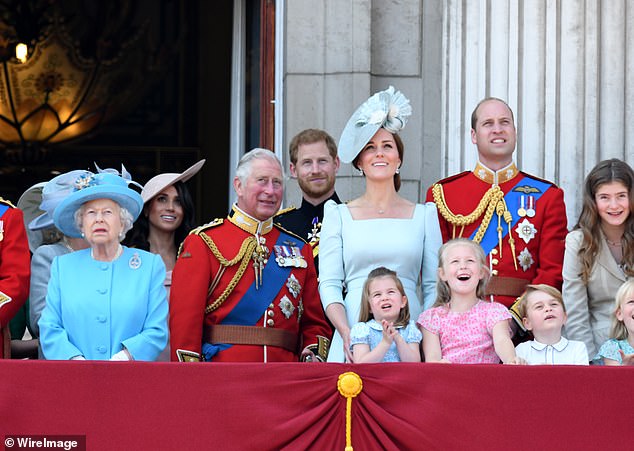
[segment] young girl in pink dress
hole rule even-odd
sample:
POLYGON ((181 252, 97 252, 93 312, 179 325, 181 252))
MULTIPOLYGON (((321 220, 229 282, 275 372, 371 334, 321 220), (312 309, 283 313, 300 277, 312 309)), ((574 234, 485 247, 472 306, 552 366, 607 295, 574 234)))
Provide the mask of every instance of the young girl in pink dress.
POLYGON ((423 351, 426 362, 462 363, 504 363, 513 364, 524 363, 516 356, 511 337, 510 322, 511 316, 503 305, 495 302, 484 301, 484 290, 489 278, 489 274, 484 253, 480 245, 468 239, 459 238, 448 241, 440 248, 439 255, 437 294, 437 300, 432 308, 423 312, 419 317, 417 323, 423 334, 423 351))

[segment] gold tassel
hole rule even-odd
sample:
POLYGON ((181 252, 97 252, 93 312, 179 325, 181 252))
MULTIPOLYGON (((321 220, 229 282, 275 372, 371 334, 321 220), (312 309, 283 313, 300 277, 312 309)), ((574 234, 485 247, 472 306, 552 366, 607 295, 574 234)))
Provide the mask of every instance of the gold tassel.
POLYGON ((346 444, 345 451, 353 451, 351 435, 351 417, 352 399, 362 392, 363 386, 362 380, 359 375, 353 372, 347 372, 340 375, 337 383, 337 387, 340 394, 346 398, 346 444))

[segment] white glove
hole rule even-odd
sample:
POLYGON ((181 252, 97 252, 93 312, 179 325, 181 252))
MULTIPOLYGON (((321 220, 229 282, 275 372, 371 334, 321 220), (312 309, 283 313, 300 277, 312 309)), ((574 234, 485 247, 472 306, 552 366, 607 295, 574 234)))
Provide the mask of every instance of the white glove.
POLYGON ((114 354, 109 360, 112 361, 129 361, 130 359, 128 355, 125 350, 123 350, 114 354))

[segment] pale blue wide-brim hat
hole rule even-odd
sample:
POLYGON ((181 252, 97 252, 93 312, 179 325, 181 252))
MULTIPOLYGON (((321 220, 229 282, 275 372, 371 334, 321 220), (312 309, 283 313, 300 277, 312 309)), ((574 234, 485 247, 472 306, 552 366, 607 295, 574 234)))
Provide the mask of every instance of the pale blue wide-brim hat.
POLYGON ((32 221, 44 213, 40 208, 40 206, 42 199, 42 190, 46 183, 47 182, 40 182, 27 189, 20 197, 17 203, 17 207, 22 211, 30 250, 32 253, 44 242, 44 236, 40 230, 32 230, 29 226, 32 221))
POLYGON ((73 192, 64 199, 54 211, 54 223, 61 232, 70 237, 81 237, 81 231, 76 227, 74 216, 75 212, 86 202, 98 199, 110 199, 130 212, 134 220, 139 216, 143 206, 143 201, 139 193, 128 187, 128 184, 134 182, 125 179, 117 174, 109 172, 105 172, 94 174, 89 172, 77 178, 73 184, 73 192))
POLYGON ((351 163, 380 128, 384 128, 391 133, 397 133, 404 128, 412 111, 409 101, 400 91, 396 91, 391 85, 387 90, 377 92, 357 108, 348 121, 342 133, 338 146, 338 155, 343 163, 351 163))
POLYGON ((44 184, 41 190, 41 200, 39 207, 41 214, 29 222, 28 227, 29 230, 35 231, 54 226, 54 212, 61 202, 74 191, 74 183, 79 177, 92 175, 89 171, 83 170, 74 170, 59 175, 44 184))

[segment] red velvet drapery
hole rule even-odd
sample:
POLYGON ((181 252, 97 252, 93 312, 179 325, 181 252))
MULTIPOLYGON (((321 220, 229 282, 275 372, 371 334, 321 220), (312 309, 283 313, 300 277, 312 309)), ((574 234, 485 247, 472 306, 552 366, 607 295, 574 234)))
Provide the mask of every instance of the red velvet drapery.
POLYGON ((29 434, 85 435, 88 450, 201 449, 234 450, 344 450, 346 401, 337 390, 338 375, 353 370, 363 381, 363 391, 352 402, 352 444, 355 450, 494 449, 631 449, 632 407, 634 400, 634 369, 587 367, 521 367, 497 365, 393 364, 190 364, 168 363, 13 361, 0 361, 0 437, 29 434))

